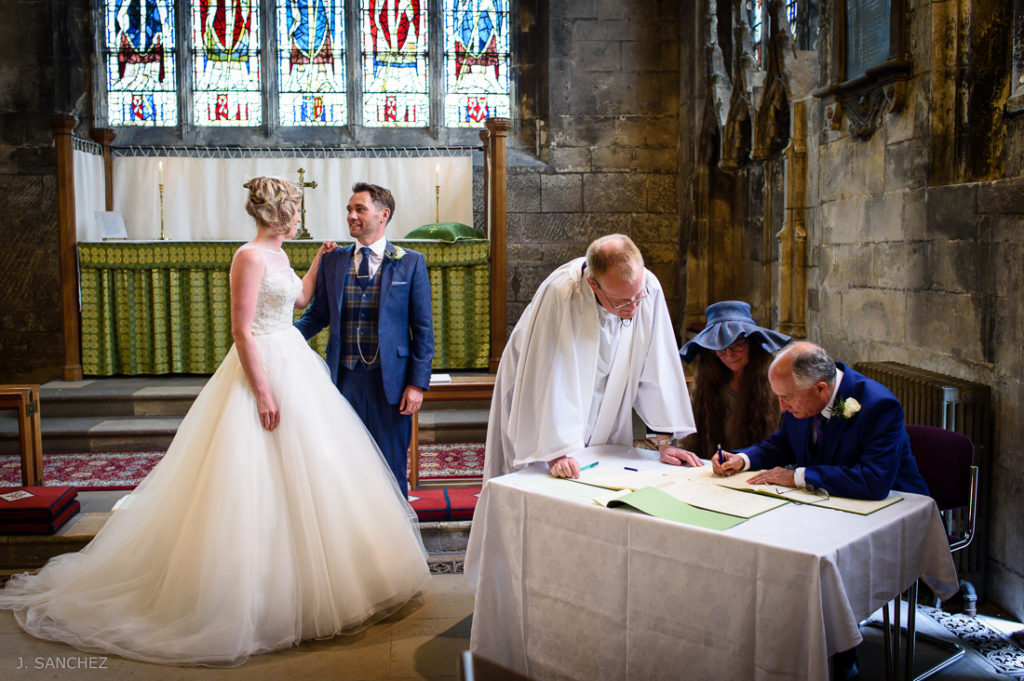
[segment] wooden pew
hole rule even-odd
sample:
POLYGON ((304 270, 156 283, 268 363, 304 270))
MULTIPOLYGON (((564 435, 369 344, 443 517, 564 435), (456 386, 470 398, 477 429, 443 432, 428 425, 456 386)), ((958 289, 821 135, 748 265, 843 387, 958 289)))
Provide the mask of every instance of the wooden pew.
MULTIPOLYGON (((428 391, 424 392, 424 402, 453 401, 489 401, 493 394, 495 377, 492 373, 481 375, 460 375, 452 376, 451 382, 437 383, 432 382, 428 391)), ((419 455, 418 412, 413 417, 409 457, 410 464, 409 489, 417 489, 419 484, 419 455)))
POLYGON ((39 409, 39 385, 0 385, 0 409, 17 411, 19 430, 22 486, 43 486, 43 469, 40 416, 39 409))

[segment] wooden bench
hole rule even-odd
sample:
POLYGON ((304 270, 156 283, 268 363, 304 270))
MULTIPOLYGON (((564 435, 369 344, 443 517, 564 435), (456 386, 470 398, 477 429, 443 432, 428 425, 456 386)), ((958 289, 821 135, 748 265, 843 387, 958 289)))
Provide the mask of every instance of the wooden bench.
POLYGON ((39 385, 0 385, 0 409, 17 411, 19 428, 22 486, 43 486, 43 471, 41 430, 39 406, 39 385))
MULTIPOLYGON (((492 373, 482 375, 462 375, 452 376, 451 382, 431 382, 429 390, 424 392, 424 402, 457 401, 489 401, 493 396, 495 377, 492 373)), ((418 489, 419 481, 419 457, 418 412, 413 416, 409 458, 410 464, 409 489, 418 489)))

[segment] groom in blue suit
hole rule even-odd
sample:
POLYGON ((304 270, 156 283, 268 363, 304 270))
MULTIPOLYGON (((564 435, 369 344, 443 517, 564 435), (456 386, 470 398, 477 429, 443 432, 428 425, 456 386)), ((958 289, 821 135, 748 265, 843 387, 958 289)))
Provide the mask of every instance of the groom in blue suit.
POLYGON ((383 235, 396 207, 390 190, 367 183, 356 183, 347 207, 348 230, 357 243, 325 253, 320 264, 313 301, 295 325, 307 340, 329 325, 330 331, 326 354, 333 380, 376 440, 403 493, 407 496, 407 456, 411 435, 411 417, 420 407, 429 384, 434 347, 430 284, 424 255, 390 244, 383 235))
POLYGON ((769 367, 769 382, 785 413, 780 429, 765 440, 738 453, 723 453, 724 462, 716 455, 712 457, 713 468, 717 474, 729 475, 746 469, 763 470, 748 481, 754 484, 772 484, 826 491, 835 496, 868 499, 883 499, 892 489, 928 495, 928 491, 911 453, 902 408, 897 398, 883 385, 862 375, 840 362, 834 362, 823 348, 807 342, 796 342, 784 348, 769 367))

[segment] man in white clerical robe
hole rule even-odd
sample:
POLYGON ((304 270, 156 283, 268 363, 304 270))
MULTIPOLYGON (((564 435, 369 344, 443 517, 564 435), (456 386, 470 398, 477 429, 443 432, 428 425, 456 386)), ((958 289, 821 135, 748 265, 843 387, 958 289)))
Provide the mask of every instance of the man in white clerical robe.
POLYGON ((661 461, 673 464, 703 465, 695 455, 671 445, 671 437, 682 438, 696 430, 674 333, 660 283, 645 267, 636 245, 625 235, 606 235, 590 245, 586 256, 560 266, 541 284, 513 331, 500 360, 489 418, 484 471, 485 479, 513 471, 533 462, 546 462, 555 477, 579 477, 579 464, 569 454, 586 446, 613 444, 629 446, 633 443, 632 410, 657 434, 661 461))

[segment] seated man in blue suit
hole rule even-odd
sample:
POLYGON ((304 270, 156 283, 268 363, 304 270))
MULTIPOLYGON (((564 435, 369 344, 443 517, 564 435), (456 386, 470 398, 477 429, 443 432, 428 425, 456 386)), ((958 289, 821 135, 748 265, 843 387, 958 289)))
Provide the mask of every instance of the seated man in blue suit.
MULTIPOLYGON (((384 231, 395 211, 395 199, 388 189, 368 183, 356 183, 347 207, 349 232, 357 243, 324 254, 316 280, 314 299, 295 325, 308 340, 326 326, 331 330, 325 355, 333 380, 374 437, 394 475, 403 494, 407 495, 407 454, 411 437, 412 414, 418 411, 429 384, 434 347, 430 285, 424 255, 400 248, 386 239, 384 231)), ((339 432, 339 443, 346 435, 339 432)))
POLYGON ((808 342, 795 342, 783 349, 769 368, 769 382, 785 413, 780 429, 765 440, 738 453, 723 453, 723 462, 718 455, 711 457, 715 474, 729 475, 748 469, 763 471, 749 479, 752 484, 771 484, 825 491, 834 496, 868 499, 883 499, 893 490, 929 494, 911 452, 902 408, 896 397, 881 384, 862 375, 840 362, 834 362, 823 348, 808 342))
MULTIPOLYGON (((785 413, 780 429, 765 440, 738 453, 725 453, 711 457, 714 471, 718 475, 730 475, 749 469, 763 471, 748 479, 752 484, 770 484, 826 491, 830 494, 850 498, 883 499, 892 489, 928 495, 928 490, 912 456, 902 408, 897 398, 881 384, 832 359, 823 348, 808 342, 795 342, 782 349, 769 368, 769 382, 785 413)), ((856 648, 833 654, 833 680, 852 681, 859 678, 856 648)))

